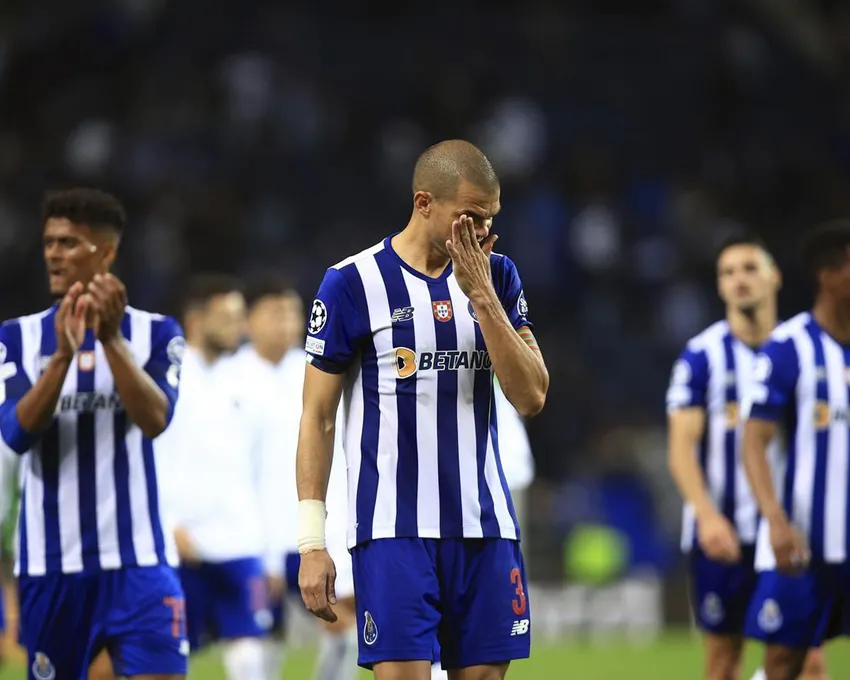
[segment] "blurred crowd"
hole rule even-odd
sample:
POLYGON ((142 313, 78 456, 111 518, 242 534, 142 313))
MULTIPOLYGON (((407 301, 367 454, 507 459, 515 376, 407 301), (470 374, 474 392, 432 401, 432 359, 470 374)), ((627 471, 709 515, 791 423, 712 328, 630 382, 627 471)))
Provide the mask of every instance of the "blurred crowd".
MULTIPOLYGON (((678 519, 675 500, 665 493, 663 394, 673 357, 687 338, 718 317, 713 278, 714 246, 733 229, 750 228, 762 233, 785 270, 782 311, 791 314, 806 304, 808 292, 794 261, 797 236, 806 226, 825 218, 850 214, 850 15, 841 2, 804 3, 831 50, 816 56, 787 28, 801 23, 746 3, 715 0, 629 0, 436 3, 416 12, 402 4, 322 2, 316 8, 266 0, 117 0, 0 4, 0 316, 24 313, 45 302, 39 245, 39 199, 45 188, 84 182, 112 190, 126 202, 131 218, 119 268, 136 306, 171 312, 186 273, 214 269, 246 275, 273 268, 284 272, 310 298, 327 266, 405 226, 410 210, 410 173, 417 153, 440 139, 463 136, 483 146, 502 178, 503 211, 496 222, 501 247, 518 265, 552 378, 548 407, 529 427, 540 478, 553 484, 637 470, 667 503, 656 511, 673 529, 678 519)), ((589 512, 571 485, 569 498, 548 496, 566 522, 589 512)))

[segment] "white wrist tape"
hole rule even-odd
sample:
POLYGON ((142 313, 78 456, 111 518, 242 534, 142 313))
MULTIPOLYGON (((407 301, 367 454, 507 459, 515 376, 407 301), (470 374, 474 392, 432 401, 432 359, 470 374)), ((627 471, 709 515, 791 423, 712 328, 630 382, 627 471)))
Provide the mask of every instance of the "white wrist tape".
POLYGON ((326 506, 324 501, 309 499, 299 501, 298 544, 299 553, 303 554, 312 551, 325 549, 325 532, 326 506))

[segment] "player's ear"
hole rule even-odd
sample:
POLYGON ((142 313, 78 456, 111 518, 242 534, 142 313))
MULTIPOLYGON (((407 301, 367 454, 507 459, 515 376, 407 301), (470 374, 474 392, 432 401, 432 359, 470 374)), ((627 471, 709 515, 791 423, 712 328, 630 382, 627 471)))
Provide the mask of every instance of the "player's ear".
POLYGON ((426 218, 430 216, 431 208, 433 201, 433 197, 430 192, 418 191, 414 195, 413 200, 414 206, 414 210, 426 218))
POLYGON ((95 235, 96 248, 100 251, 101 261, 104 270, 107 271, 111 269, 116 259, 119 240, 118 235, 111 232, 105 231, 95 235))

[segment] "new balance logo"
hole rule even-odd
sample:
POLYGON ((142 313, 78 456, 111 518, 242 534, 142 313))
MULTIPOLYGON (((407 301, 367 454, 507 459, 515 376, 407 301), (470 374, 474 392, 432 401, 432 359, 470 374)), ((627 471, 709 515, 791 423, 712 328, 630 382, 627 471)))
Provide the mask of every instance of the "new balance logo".
POLYGON ((523 635, 527 634, 529 629, 530 623, 530 619, 523 619, 517 620, 512 624, 511 632, 511 636, 523 635))
POLYGON ((392 313, 391 320, 393 322, 399 322, 408 321, 412 319, 414 314, 414 307, 410 306, 404 306, 406 307, 395 308, 392 313))

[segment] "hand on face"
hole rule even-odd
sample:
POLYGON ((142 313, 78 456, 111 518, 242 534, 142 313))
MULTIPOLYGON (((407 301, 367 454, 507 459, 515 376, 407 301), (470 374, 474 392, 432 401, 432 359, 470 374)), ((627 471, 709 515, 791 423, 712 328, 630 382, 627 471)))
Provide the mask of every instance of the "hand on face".
POLYGON ((481 292, 492 286, 490 263, 490 254, 499 235, 491 233, 479 243, 475 230, 474 220, 465 215, 463 215, 452 223, 451 239, 446 241, 446 247, 452 259, 455 277, 462 291, 469 297, 481 292))

